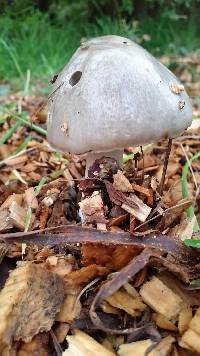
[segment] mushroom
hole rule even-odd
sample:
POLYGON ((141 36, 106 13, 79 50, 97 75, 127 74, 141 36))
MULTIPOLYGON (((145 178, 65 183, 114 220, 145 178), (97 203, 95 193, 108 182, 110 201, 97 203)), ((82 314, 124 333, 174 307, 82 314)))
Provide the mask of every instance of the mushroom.
POLYGON ((171 139, 179 134, 191 124, 192 118, 192 110, 189 98, 177 77, 143 48, 129 39, 117 36, 104 36, 92 39, 82 44, 77 50, 71 59, 58 76, 54 84, 52 93, 49 97, 48 132, 48 139, 51 145, 57 149, 75 154, 87 154, 87 160, 86 171, 93 161, 103 155, 113 157, 122 162, 123 149, 128 146, 140 146, 160 140, 167 137, 171 139))

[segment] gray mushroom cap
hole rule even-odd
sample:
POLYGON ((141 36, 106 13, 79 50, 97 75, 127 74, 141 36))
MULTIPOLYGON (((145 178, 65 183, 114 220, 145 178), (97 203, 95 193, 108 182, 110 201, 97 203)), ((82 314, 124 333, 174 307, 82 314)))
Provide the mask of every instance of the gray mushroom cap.
POLYGON ((121 149, 128 146, 136 146, 154 142, 167 137, 173 138, 178 135, 189 126, 192 120, 192 110, 189 98, 175 75, 139 45, 126 38, 115 36, 106 36, 93 39, 81 45, 59 75, 54 84, 52 92, 49 98, 48 131, 48 140, 52 146, 63 151, 78 154, 90 152, 106 152, 121 149))

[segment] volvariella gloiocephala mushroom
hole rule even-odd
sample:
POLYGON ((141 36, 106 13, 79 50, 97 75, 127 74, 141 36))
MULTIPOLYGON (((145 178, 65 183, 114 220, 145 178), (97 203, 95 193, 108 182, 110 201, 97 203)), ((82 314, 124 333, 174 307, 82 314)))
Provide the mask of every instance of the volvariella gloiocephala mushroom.
POLYGON ((54 84, 49 100, 48 131, 48 140, 54 147, 63 151, 78 154, 88 153, 88 159, 92 153, 94 159, 96 154, 111 156, 122 155, 123 148, 129 146, 137 146, 158 141, 167 137, 172 138, 178 135, 192 123, 192 110, 189 98, 183 87, 175 75, 144 49, 140 46, 126 38, 115 36, 106 36, 92 39, 82 44, 59 75, 54 84))

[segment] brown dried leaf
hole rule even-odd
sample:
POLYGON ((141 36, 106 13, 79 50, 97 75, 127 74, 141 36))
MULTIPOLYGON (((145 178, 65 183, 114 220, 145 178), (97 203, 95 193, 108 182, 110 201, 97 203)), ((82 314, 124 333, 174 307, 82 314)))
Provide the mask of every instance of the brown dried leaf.
POLYGON ((106 267, 103 267, 93 264, 87 267, 83 267, 78 270, 70 272, 70 273, 66 275, 64 279, 65 285, 65 289, 66 293, 69 293, 69 291, 73 292, 77 290, 80 291, 81 288, 89 283, 89 282, 97 277, 103 276, 107 275, 109 271, 106 267))

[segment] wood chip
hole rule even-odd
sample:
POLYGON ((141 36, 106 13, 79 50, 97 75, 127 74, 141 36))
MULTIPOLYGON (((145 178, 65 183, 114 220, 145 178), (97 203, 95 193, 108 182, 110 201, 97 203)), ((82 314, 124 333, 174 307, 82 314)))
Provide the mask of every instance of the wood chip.
POLYGON ((108 303, 114 307, 118 308, 123 310, 132 316, 137 316, 141 314, 141 312, 145 310, 146 309, 146 305, 140 300, 137 298, 133 298, 133 296, 130 296, 125 290, 121 289, 105 299, 108 303))
POLYGON ((2 209, 9 208, 13 201, 15 202, 19 205, 23 204, 22 203, 23 198, 23 194, 16 194, 14 193, 8 197, 1 206, 0 209, 2 209))
POLYGON ((68 168, 66 168, 63 172, 63 177, 67 180, 68 186, 74 187, 75 183, 73 178, 71 174, 72 173, 70 173, 68 168))
POLYGON ((133 190, 131 183, 129 181, 124 175, 121 170, 117 170, 119 171, 117 173, 113 175, 114 180, 113 184, 114 188, 120 191, 125 192, 132 192, 133 190))
POLYGON ((87 223, 88 222, 93 222, 105 223, 106 221, 105 217, 104 216, 104 206, 103 201, 101 197, 101 195, 99 191, 94 191, 91 196, 82 200, 79 204, 82 216, 83 222, 87 223))
POLYGON ((152 209, 150 207, 143 203, 143 201, 134 194, 132 192, 129 197, 129 200, 134 203, 135 203, 136 206, 134 207, 126 204, 122 204, 122 208, 128 212, 132 215, 136 217, 139 221, 144 222, 145 222, 152 209))
POLYGON ((77 300, 78 294, 70 294, 66 296, 63 304, 60 311, 57 315, 56 317, 56 321, 58 321, 68 323, 72 322, 75 319, 79 317, 81 310, 81 304, 79 300, 77 300))
POLYGON ((50 330, 54 320, 56 312, 59 311, 63 301, 63 285, 61 279, 47 270, 44 265, 37 265, 31 262, 21 263, 21 265, 11 272, 4 287, 0 293, 0 351, 7 345, 11 344, 12 340, 23 340, 27 342, 31 340, 33 336, 42 331, 46 331, 50 330))
POLYGON ((170 230, 170 235, 175 237, 179 237, 183 242, 186 239, 191 239, 193 234, 195 222, 196 222, 196 216, 193 216, 193 217, 185 219, 179 224, 174 227, 171 229, 170 230))
POLYGON ((107 349, 90 336, 83 332, 79 330, 75 329, 74 331, 74 335, 67 336, 66 341, 67 339, 68 345, 68 349, 64 351, 62 355, 65 356, 100 356, 98 355, 105 356, 115 356, 115 354, 107 349))
POLYGON ((156 277, 154 277, 148 282, 147 282, 141 287, 140 291, 140 295, 141 295, 144 302, 157 312, 163 315, 168 319, 172 321, 176 320, 182 308, 182 299, 176 294, 168 287, 156 277))
MULTIPOLYGON (((119 347, 118 354, 120 356, 131 356, 135 355, 140 356, 144 356, 146 352, 151 346, 155 345, 155 343, 149 339, 146 340, 138 341, 130 343, 120 345, 119 347)), ((153 356, 153 354, 151 355, 153 356)))
POLYGON ((193 330, 192 329, 188 329, 183 335, 181 341, 181 346, 187 348, 188 348, 197 352, 200 354, 200 335, 193 330))
POLYGON ((189 328, 189 324, 192 318, 192 308, 186 305, 180 312, 178 320, 178 329, 180 334, 182 334, 189 328))
POLYGON ((155 321, 156 324, 159 328, 172 331, 176 331, 178 330, 175 324, 170 321, 163 315, 159 313, 154 313, 152 316, 152 320, 155 321))
POLYGON ((63 343, 70 328, 70 325, 66 323, 61 323, 63 322, 59 323, 55 326, 54 331, 56 337, 58 342, 61 343, 63 343))
POLYGON ((35 196, 35 191, 33 187, 29 187, 31 188, 26 189, 24 195, 24 200, 26 204, 27 207, 31 207, 31 208, 36 210, 38 207, 38 202, 36 197, 35 196))
POLYGON ((8 209, 0 209, 0 232, 2 233, 7 231, 13 228, 13 224, 10 218, 10 213, 8 209))
POLYGON ((172 348, 172 344, 176 341, 174 337, 170 335, 161 340, 152 351, 148 353, 148 356, 168 356, 170 353, 172 348))
MULTIPOLYGON (((13 201, 9 208, 10 214, 10 219, 13 225, 19 229, 19 230, 23 231, 25 227, 26 211, 25 209, 20 206, 14 201, 13 201)), ((31 219, 30 228, 34 221, 35 217, 35 215, 33 214, 31 214, 31 219)))

